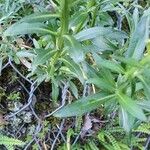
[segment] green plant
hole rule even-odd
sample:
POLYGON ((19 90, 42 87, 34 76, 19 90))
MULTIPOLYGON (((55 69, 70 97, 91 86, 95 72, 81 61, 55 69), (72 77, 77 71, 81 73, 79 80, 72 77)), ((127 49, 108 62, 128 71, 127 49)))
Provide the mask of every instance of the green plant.
MULTIPOLYGON (((149 32, 148 28, 149 26, 149 9, 144 12, 143 16, 139 19, 138 15, 133 14, 133 19, 138 21, 129 24, 132 28, 131 37, 128 41, 130 43, 121 48, 128 49, 126 52, 116 56, 114 49, 121 47, 119 43, 123 40, 127 38, 127 36, 124 32, 105 27, 92 27, 94 19, 90 28, 83 30, 76 34, 69 35, 69 20, 72 6, 76 3, 81 3, 77 1, 71 3, 72 1, 63 0, 56 2, 58 13, 39 13, 28 16, 22 19, 8 28, 4 33, 5 36, 14 36, 22 34, 30 34, 34 33, 39 34, 43 34, 46 36, 50 35, 50 40, 51 46, 44 49, 39 47, 37 41, 36 44, 35 55, 25 52, 21 52, 21 57, 31 56, 33 60, 31 70, 32 70, 32 74, 41 72, 41 75, 45 75, 42 78, 47 80, 52 79, 53 90, 57 91, 59 81, 65 79, 64 75, 67 75, 71 80, 71 75, 72 75, 79 79, 83 85, 86 81, 87 83, 94 84, 101 89, 100 94, 85 98, 70 105, 55 113, 55 116, 63 116, 61 117, 76 115, 80 115, 86 112, 94 109, 100 106, 101 102, 103 103, 109 100, 118 101, 120 105, 119 106, 121 110, 119 114, 127 117, 123 119, 129 119, 128 116, 130 115, 143 121, 147 121, 142 109, 133 99, 139 99, 135 96, 137 84, 142 84, 145 94, 145 98, 149 98, 149 93, 147 92, 149 88, 146 82, 146 78, 149 67, 149 56, 143 56, 145 47, 149 32), (82 64, 86 65, 84 59, 86 52, 84 54, 84 49, 93 49, 92 56, 95 63, 95 67, 87 67, 87 70, 82 69, 82 64), (114 51, 113 54, 107 56, 104 50, 108 50, 108 44, 113 46, 110 51, 114 51), (84 47, 83 44, 90 41, 94 42, 99 52, 95 51, 93 45, 89 48, 92 45, 86 44, 84 47), (97 40, 101 41, 107 45, 98 45, 97 40), (82 107, 81 112, 77 111, 80 105, 82 107), (60 22, 56 25, 56 18, 58 18, 60 22), (103 54, 99 55, 100 49, 103 54), (47 25, 44 21, 48 21, 47 25), (108 56, 112 58, 107 59, 108 56)), ((92 4, 87 3, 86 9, 90 7, 89 12, 93 14, 93 8, 96 12, 98 5, 94 0, 92 4)), ((54 93, 52 98, 56 101, 58 93, 54 93)), ((122 120, 123 125, 129 132, 129 128, 123 123, 128 120, 122 120)), ((101 5, 105 4, 104 0, 101 5)), ((93 18, 96 19, 95 14, 93 18)))
MULTIPOLYGON (((2 54, 2 59, 9 57, 9 59, 13 60, 17 63, 23 63, 27 68, 29 72, 27 77, 40 83, 44 81, 50 81, 52 88, 52 98, 53 102, 58 103, 59 89, 62 85, 67 84, 72 94, 77 100, 70 103, 53 114, 57 117, 64 117, 79 116, 80 121, 81 115, 94 110, 100 108, 104 117, 108 117, 112 111, 116 122, 115 127, 119 124, 125 129, 126 133, 122 131, 127 142, 120 141, 118 137, 109 131, 104 131, 99 134, 99 143, 107 149, 128 149, 132 146, 136 146, 142 148, 142 145, 136 141, 144 140, 134 137, 132 131, 142 131, 147 134, 149 129, 144 130, 137 127, 148 120, 150 107, 150 88, 149 84, 150 80, 149 76, 150 70, 150 60, 149 23, 150 9, 147 1, 143 7, 136 2, 131 0, 127 1, 123 0, 85 0, 81 1, 77 0, 55 0, 52 4, 52 10, 44 12, 40 10, 17 21, 13 18, 7 22, 2 32, 4 51, 2 54), (23 47, 18 44, 18 50, 14 49, 14 43, 20 38, 24 40, 27 34, 33 39, 33 45, 27 47, 23 47), (86 84, 91 88, 88 96, 81 98, 81 91, 86 84), (75 84, 80 81, 80 88, 75 84), (133 141, 129 142, 132 136, 133 141), (10 54, 9 49, 13 49, 10 54)), ((74 133, 68 131, 67 139, 69 140, 69 144, 64 146, 63 149, 79 149, 80 147, 84 149, 99 149, 98 144, 93 140, 83 146, 79 144, 72 146, 70 139, 74 133)), ((79 121, 79 129, 81 124, 79 121)))
POLYGON ((20 93, 18 92, 14 92, 10 93, 7 97, 7 99, 15 101, 20 100, 20 95, 19 97, 20 93))
MULTIPOLYGON (((98 107, 103 103, 110 101, 116 105, 120 111, 119 110, 120 120, 121 124, 127 132, 130 132, 134 125, 137 120, 138 119, 142 121, 147 121, 146 116, 144 113, 145 108, 147 112, 146 114, 150 114, 146 107, 141 107, 137 102, 146 103, 137 95, 143 92, 143 99, 149 100, 149 84, 148 86, 149 80, 148 73, 150 68, 149 67, 150 63, 149 62, 149 55, 145 56, 144 52, 149 36, 149 9, 144 12, 143 16, 134 19, 138 19, 137 22, 132 23, 132 29, 131 36, 128 41, 129 44, 125 44, 123 48, 127 50, 119 55, 116 55, 116 52, 108 55, 107 53, 103 52, 101 54, 97 52, 92 52, 92 56, 95 63, 94 67, 87 67, 87 83, 94 84, 97 88, 97 90, 101 93, 97 94, 91 95, 66 106, 54 114, 55 116, 60 117, 67 117, 72 116, 81 115, 94 109, 98 107)), ((100 38, 96 36, 99 32, 99 28, 95 27, 90 29, 84 30, 79 33, 75 36, 78 40, 83 41, 91 39, 100 38)), ((107 35, 110 38, 114 38, 115 33, 116 35, 114 40, 118 40, 125 36, 124 34, 115 31, 111 33, 108 28, 106 29, 107 35)), ((103 30, 100 31, 103 33, 103 30)))
POLYGON ((25 143, 17 139, 8 137, 3 135, 0 135, 0 145, 4 145, 8 150, 14 150, 14 146, 23 146, 25 143))
MULTIPOLYGON (((92 38, 100 37, 106 42, 101 49, 106 48, 107 50, 108 46, 109 40, 114 40, 118 41, 118 39, 123 39, 127 37, 125 33, 120 31, 115 30, 111 28, 103 27, 96 27, 86 30, 81 31, 83 29, 83 25, 86 24, 89 19, 87 15, 93 14, 93 19, 91 27, 95 25, 97 20, 94 20, 98 17, 95 14, 99 5, 95 2, 92 3, 83 1, 84 9, 82 10, 85 17, 81 15, 77 16, 75 13, 78 5, 83 2, 76 1, 72 4, 71 1, 65 1, 59 2, 59 1, 55 3, 57 5, 56 9, 57 13, 50 13, 46 12, 36 13, 26 17, 11 26, 4 32, 4 36, 13 36, 25 34, 31 34, 35 33, 38 34, 43 35, 39 41, 34 40, 34 45, 36 49, 26 51, 26 50, 21 51, 16 54, 19 57, 28 57, 32 62, 30 67, 31 73, 29 76, 37 75, 39 82, 46 80, 51 80, 53 89, 52 94, 53 99, 56 100, 58 96, 58 88, 60 84, 60 81, 68 80, 68 78, 70 82, 74 77, 79 79, 83 85, 87 79, 86 75, 83 70, 84 59, 86 55, 90 49, 100 49, 96 47, 94 45, 81 43, 79 41, 87 40, 92 38), (85 37, 86 36, 85 32, 88 32, 90 35, 94 30, 94 34, 90 37, 89 36, 85 37), (112 36, 113 32, 119 38, 115 39, 112 36), (41 40, 45 39, 45 44, 40 44, 41 40), (76 25, 77 29, 75 31, 74 28, 76 25), (71 21, 77 20, 75 23, 71 21), (60 21, 57 24, 57 19, 60 21), (75 34, 80 31, 80 33, 75 34), (108 32, 110 34, 107 36, 108 32), (43 46, 45 47, 43 50, 43 46), (44 22, 47 21, 47 23, 44 22)), ((112 48, 117 48, 112 43, 112 48)), ((105 4, 105 0, 101 5, 103 6, 105 4)))

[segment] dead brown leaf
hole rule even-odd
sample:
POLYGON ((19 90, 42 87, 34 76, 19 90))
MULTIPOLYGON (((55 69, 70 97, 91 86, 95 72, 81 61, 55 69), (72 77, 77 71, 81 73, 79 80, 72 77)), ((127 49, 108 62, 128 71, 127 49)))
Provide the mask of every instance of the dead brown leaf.
POLYGON ((92 121, 88 113, 85 117, 84 123, 82 128, 81 137, 82 139, 88 131, 92 128, 92 121))

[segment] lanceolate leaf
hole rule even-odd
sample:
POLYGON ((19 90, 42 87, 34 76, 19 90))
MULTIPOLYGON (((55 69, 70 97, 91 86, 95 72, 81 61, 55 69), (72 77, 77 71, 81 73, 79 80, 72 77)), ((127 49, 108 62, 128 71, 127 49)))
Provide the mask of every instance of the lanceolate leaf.
POLYGON ((135 30, 131 36, 131 37, 130 41, 129 46, 126 53, 126 57, 132 57, 138 60, 142 57, 146 44, 147 40, 148 40, 149 32, 149 18, 147 15, 146 17, 142 17, 138 24, 137 25, 136 29, 135 30))
POLYGON ((54 112, 54 116, 59 117, 66 117, 75 116, 79 116, 87 112, 89 112, 97 108, 103 103, 113 98, 114 98, 115 95, 108 95, 105 93, 98 93, 100 94, 96 94, 83 98, 82 98, 73 103, 66 106, 59 110, 55 113, 54 112))
POLYGON ((90 78, 98 78, 99 77, 98 74, 97 70, 92 67, 92 66, 87 63, 86 62, 83 66, 85 72, 89 79, 90 78))
POLYGON ((110 91, 110 92, 114 91, 114 88, 111 84, 110 85, 108 81, 103 79, 104 78, 91 78, 86 82, 94 84, 98 87, 103 90, 110 91))
POLYGON ((48 61, 49 59, 50 61, 50 59, 56 52, 54 49, 53 51, 49 49, 45 50, 46 49, 35 49, 37 55, 33 60, 32 64, 32 68, 33 70, 37 68, 36 67, 39 65, 42 65, 48 61))
POLYGON ((149 112, 150 112, 150 100, 142 100, 144 101, 139 101, 137 104, 143 109, 149 112))
POLYGON ((135 66, 136 67, 140 65, 138 61, 136 59, 132 58, 127 58, 119 56, 111 56, 114 58, 117 60, 118 60, 123 63, 128 65, 129 66, 133 66, 131 67, 135 66))
POLYGON ((102 36, 96 38, 92 41, 94 46, 98 48, 98 51, 107 51, 105 50, 109 51, 107 50, 112 51, 119 49, 118 48, 115 44, 106 38, 102 36))
POLYGON ((128 96, 123 94, 123 93, 118 92, 117 94, 118 100, 121 106, 128 112, 135 117, 143 121, 146 121, 146 117, 144 113, 141 108, 137 105, 135 101, 134 101, 129 97, 128 96))
POLYGON ((121 106, 119 114, 119 117, 120 125, 124 128, 126 132, 130 132, 133 127, 133 126, 135 119, 131 114, 130 114, 121 106))
POLYGON ((133 20, 134 26, 136 29, 139 19, 139 12, 137 7, 136 7, 133 12, 133 20))
POLYGON ((105 80, 106 81, 113 87, 115 88, 115 82, 114 77, 110 71, 111 70, 109 70, 105 68, 103 69, 101 69, 100 72, 101 75, 105 80))
POLYGON ((143 17, 150 16, 150 8, 148 8, 148 9, 144 11, 143 17))
POLYGON ((52 100, 56 102, 58 98, 59 94, 59 87, 55 84, 57 83, 53 83, 52 86, 52 100))
POLYGON ((86 13, 81 11, 78 12, 74 15, 73 16, 71 19, 69 26, 73 31, 78 29, 79 27, 80 29, 86 20, 88 15, 87 11, 86 13))
POLYGON ((99 27, 94 27, 92 28, 86 29, 76 34, 75 37, 77 40, 82 41, 95 38, 96 37, 102 35, 108 31, 106 29, 102 27, 103 28, 99 27))
POLYGON ((75 97, 76 98, 78 98, 78 89, 76 85, 71 81, 69 83, 70 86, 69 87, 71 91, 75 97))
POLYGON ((48 29, 48 26, 42 23, 29 23, 21 22, 23 23, 18 23, 14 24, 7 29, 4 33, 4 36, 13 36, 27 34, 39 33, 42 34, 51 34, 55 35, 56 33, 48 29))
POLYGON ((74 75, 79 79, 82 84, 84 83, 86 78, 87 78, 84 73, 80 66, 81 65, 76 64, 78 63, 73 62, 71 58, 67 57, 65 59, 61 58, 61 62, 62 60, 65 65, 72 73, 74 75))
POLYGON ((69 35, 65 35, 64 37, 67 45, 68 45, 68 51, 70 55, 71 58, 77 63, 82 62, 84 59, 83 47, 82 46, 74 37, 69 35))
POLYGON ((80 41, 88 40, 91 39, 101 36, 103 36, 110 39, 118 40, 122 39, 127 38, 127 35, 123 32, 115 30, 111 28, 101 27, 91 27, 93 28, 86 29, 82 31, 75 35, 75 38, 80 41))
POLYGON ((19 57, 29 57, 30 58, 31 57, 32 58, 36 56, 32 51, 22 50, 23 51, 19 51, 15 54, 19 57))
POLYGON ((59 16, 59 14, 52 14, 49 12, 44 12, 40 13, 35 13, 25 17, 18 21, 20 22, 17 23, 25 22, 27 23, 40 22, 48 21, 52 18, 58 18, 59 16))
POLYGON ((118 64, 112 61, 103 59, 99 56, 99 55, 95 54, 93 56, 98 66, 99 67, 103 67, 111 70, 115 72, 122 73, 124 73, 124 69, 118 64))
POLYGON ((148 84, 149 82, 149 80, 148 80, 144 77, 140 75, 136 77, 138 77, 139 78, 143 85, 145 94, 148 100, 149 99, 150 101, 150 85, 148 84))

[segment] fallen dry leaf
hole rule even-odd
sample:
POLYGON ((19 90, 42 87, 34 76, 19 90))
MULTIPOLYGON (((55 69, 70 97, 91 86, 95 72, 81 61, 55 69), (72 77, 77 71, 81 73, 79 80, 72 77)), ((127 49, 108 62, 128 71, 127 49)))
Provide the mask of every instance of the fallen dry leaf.
POLYGON ((82 129, 81 134, 81 138, 83 138, 88 131, 89 130, 92 128, 92 119, 91 121, 90 117, 88 113, 85 117, 84 123, 82 129))

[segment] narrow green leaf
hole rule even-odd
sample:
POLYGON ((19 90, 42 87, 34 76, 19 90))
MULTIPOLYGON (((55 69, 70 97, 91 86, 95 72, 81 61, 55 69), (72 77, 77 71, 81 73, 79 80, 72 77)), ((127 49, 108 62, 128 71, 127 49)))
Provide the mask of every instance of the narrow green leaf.
POLYGON ((68 45, 68 49, 67 49, 69 53, 71 58, 77 63, 82 62, 84 59, 84 55, 82 46, 73 36, 69 35, 64 35, 64 37, 66 40, 66 44, 68 45))
POLYGON ((38 34, 36 33, 45 34, 49 34, 56 35, 56 33, 48 29, 48 26, 42 23, 26 23, 22 22, 24 23, 18 23, 14 24, 7 29, 4 33, 4 36, 13 36, 27 34, 31 34, 35 33, 38 34))
POLYGON ((95 69, 90 65, 86 62, 85 63, 84 61, 83 66, 85 73, 88 77, 89 78, 98 78, 99 77, 97 73, 98 73, 96 69, 95 69))
POLYGON ((81 26, 82 26, 82 25, 85 21, 87 19, 87 15, 88 15, 86 11, 86 13, 84 12, 78 11, 80 12, 76 12, 72 17, 70 21, 69 28, 70 28, 74 31, 75 29, 76 31, 78 27, 81 26))
POLYGON ((72 92, 76 99, 77 97, 78 99, 78 89, 76 85, 71 81, 69 83, 70 86, 68 87, 70 88, 72 92))
POLYGON ((133 16, 134 26, 136 30, 139 20, 139 12, 137 7, 136 6, 133 12, 133 16))
POLYGON ((40 45, 37 40, 33 38, 33 42, 34 46, 36 49, 40 49, 40 45))
POLYGON ((124 73, 124 69, 121 67, 122 66, 114 62, 109 60, 105 60, 100 57, 99 55, 95 54, 93 56, 96 62, 96 63, 99 67, 103 67, 111 70, 115 72, 122 73, 124 73))
POLYGON ((106 28, 100 27, 94 27, 92 28, 86 29, 81 31, 75 35, 75 38, 80 41, 82 41, 95 38, 96 37, 102 35, 107 32, 106 28))
POLYGON ((111 15, 108 14, 108 12, 103 12, 102 14, 102 11, 99 15, 100 20, 100 24, 103 26, 113 26, 114 24, 114 22, 111 16, 111 15))
POLYGON ((0 24, 1 24, 13 14, 15 12, 10 12, 6 14, 4 15, 6 16, 2 16, 0 19, 0 24))
POLYGON ((28 23, 41 22, 48 21, 52 18, 58 18, 59 16, 59 14, 52 14, 49 12, 38 12, 40 13, 35 13, 25 17, 18 21, 18 23, 24 22, 28 23))
POLYGON ((136 29, 135 30, 131 36, 130 43, 129 41, 129 46, 126 53, 126 57, 132 57, 138 60, 141 59, 142 55, 143 56, 147 40, 148 40, 149 32, 149 17, 142 17, 138 24, 137 25, 136 29))
POLYGON ((150 101, 148 100, 142 100, 144 101, 140 101, 136 103, 143 109, 149 112, 150 112, 150 101))
POLYGON ((100 36, 94 39, 93 40, 92 42, 94 46, 96 46, 98 49, 98 51, 113 51, 118 49, 118 48, 115 43, 114 45, 114 42, 112 42, 108 39, 102 36, 100 36))
POLYGON ((148 9, 144 11, 143 17, 145 17, 150 16, 150 8, 148 8, 148 9))
POLYGON ((126 95, 125 95, 122 93, 117 92, 117 97, 119 98, 117 98, 121 106, 128 112, 135 117, 143 121, 146 121, 146 117, 144 113, 141 108, 137 105, 135 101, 134 101, 129 97, 126 95))
POLYGON ((104 93, 100 93, 92 95, 91 95, 87 97, 82 98, 73 103, 66 106, 59 110, 55 113, 54 112, 54 116, 59 117, 65 117, 78 116, 82 115, 87 112, 89 112, 97 108, 103 103, 109 100, 110 99, 114 98, 115 95, 108 95, 104 93))
POLYGON ((48 49, 47 50, 43 49, 35 49, 37 55, 33 60, 32 65, 32 69, 35 70, 38 65, 42 65, 47 62, 47 61, 51 59, 51 58, 56 52, 56 50, 52 50, 48 49))
POLYGON ((15 54, 19 57, 29 57, 27 58, 31 57, 31 58, 36 56, 34 53, 28 50, 21 50, 23 51, 19 51, 15 54))
POLYGON ((150 99, 150 85, 148 84, 149 82, 149 80, 148 80, 142 76, 140 75, 138 75, 137 78, 139 78, 142 83, 144 88, 143 87, 144 91, 144 92, 147 97, 147 99, 150 99))
POLYGON ((88 40, 91 39, 95 38, 99 36, 103 36, 110 39, 115 39, 113 40, 118 39, 127 38, 127 37, 126 33, 116 30, 112 29, 113 28, 103 27, 91 27, 93 28, 86 29, 81 31, 75 35, 75 38, 80 41, 88 40))
POLYGON ((73 74, 79 79, 82 84, 84 83, 87 78, 85 75, 83 70, 80 66, 80 65, 72 61, 72 59, 68 57, 64 58, 66 59, 62 58, 60 59, 65 65, 72 73, 73 74))
POLYGON ((125 130, 125 131, 129 133, 133 127, 133 126, 135 119, 131 114, 130 114, 121 106, 119 114, 119 118, 120 124, 125 130))
POLYGON ((52 83, 52 100, 56 102, 58 99, 59 93, 59 89, 58 85, 57 85, 54 83, 52 83))
POLYGON ((133 67, 134 65, 136 67, 140 65, 139 63, 136 59, 132 58, 127 58, 119 56, 111 56, 117 60, 119 60, 121 62, 133 67))
POLYGON ((90 83, 94 84, 101 89, 106 91, 110 91, 110 92, 114 91, 114 87, 110 84, 109 83, 109 82, 101 78, 91 78, 86 81, 89 83, 90 83))
POLYGON ((116 83, 115 82, 114 77, 110 71, 111 70, 105 68, 100 70, 100 74, 104 79, 106 81, 113 87, 115 88, 116 83))

